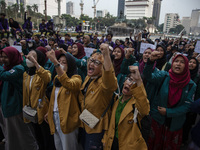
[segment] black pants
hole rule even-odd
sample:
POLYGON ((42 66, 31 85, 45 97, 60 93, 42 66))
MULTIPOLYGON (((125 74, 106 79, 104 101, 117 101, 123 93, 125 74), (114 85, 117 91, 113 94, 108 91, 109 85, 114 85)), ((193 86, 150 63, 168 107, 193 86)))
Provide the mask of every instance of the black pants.
POLYGON ((50 129, 48 124, 47 124, 44 120, 42 124, 39 124, 31 123, 33 127, 35 136, 39 147, 39 150, 55 150, 54 139, 53 140, 53 135, 50 134, 50 129))
POLYGON ((49 36, 51 36, 56 32, 52 30, 48 30, 49 34, 49 36))
POLYGON ((119 150, 119 148, 118 137, 117 139, 114 135, 114 138, 111 150, 119 150))
POLYGON ((8 40, 10 32, 4 29, 6 31, 4 32, 1 31, 0 34, 1 32, 1 39, 4 38, 4 34, 6 33, 7 35, 6 39, 7 38, 8 40))
POLYGON ((47 34, 47 30, 43 29, 41 30, 40 31, 42 36, 43 32, 45 32, 45 37, 47 34))

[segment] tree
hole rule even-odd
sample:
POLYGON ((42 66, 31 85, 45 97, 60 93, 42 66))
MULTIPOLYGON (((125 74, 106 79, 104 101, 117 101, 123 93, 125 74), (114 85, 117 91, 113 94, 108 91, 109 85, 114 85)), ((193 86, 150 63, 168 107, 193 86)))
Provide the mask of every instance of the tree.
POLYGON ((29 5, 26 6, 28 14, 32 14, 32 7, 29 5))
POLYGON ((38 12, 38 5, 36 4, 35 3, 32 7, 32 8, 34 12, 38 12))
POLYGON ((147 25, 144 18, 140 19, 138 19, 128 20, 127 23, 129 27, 135 28, 141 30, 145 29, 147 25))
POLYGON ((16 3, 11 6, 11 7, 13 11, 13 12, 15 15, 15 19, 17 19, 17 15, 19 10, 19 5, 16 3))
POLYGON ((159 33, 160 32, 163 32, 164 23, 160 24, 157 28, 159 33))
POLYGON ((171 28, 169 29, 169 33, 174 33, 172 34, 176 33, 174 34, 179 34, 184 28, 185 27, 181 25, 177 25, 175 28, 171 28))
POLYGON ((23 18, 23 17, 25 10, 24 6, 21 2, 20 7, 20 13, 22 20, 23 18))
POLYGON ((0 3, 0 7, 1 11, 2 12, 6 13, 6 5, 5 1, 1 1, 0 3))

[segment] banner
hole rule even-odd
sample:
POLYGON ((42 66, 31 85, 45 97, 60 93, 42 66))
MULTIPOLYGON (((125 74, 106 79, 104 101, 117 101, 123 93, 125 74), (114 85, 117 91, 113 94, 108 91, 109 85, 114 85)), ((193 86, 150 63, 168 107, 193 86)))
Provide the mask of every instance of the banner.
POLYGON ((140 48, 140 53, 143 54, 146 49, 149 48, 154 49, 155 51, 156 47, 156 46, 152 44, 146 43, 141 43, 140 48))
POLYGON ((93 53, 94 49, 95 48, 90 48, 84 47, 85 52, 87 57, 91 57, 89 56, 93 53))
POLYGON ((200 53, 200 41, 197 41, 195 48, 195 50, 194 51, 198 53, 200 53))
POLYGON ((14 45, 11 46, 15 48, 21 53, 22 51, 22 46, 14 45))

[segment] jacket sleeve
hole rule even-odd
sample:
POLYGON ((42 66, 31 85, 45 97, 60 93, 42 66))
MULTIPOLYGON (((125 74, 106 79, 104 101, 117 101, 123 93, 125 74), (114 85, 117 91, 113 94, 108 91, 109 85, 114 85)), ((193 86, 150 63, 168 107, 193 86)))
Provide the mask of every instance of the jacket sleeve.
POLYGON ((18 80, 21 76, 23 76, 24 71, 24 67, 20 65, 13 67, 11 70, 7 71, 6 72, 2 66, 0 66, 0 80, 5 81, 14 81, 18 80))
POLYGON ((138 110, 141 116, 144 116, 149 114, 150 109, 149 100, 148 101, 146 91, 145 89, 143 84, 139 86, 134 88, 133 86, 131 90, 133 94, 133 95, 136 100, 136 107, 138 110))
POLYGON ((154 62, 151 62, 148 58, 148 61, 145 66, 143 72, 143 74, 146 80, 151 83, 156 84, 156 83, 160 83, 160 81, 162 81, 168 73, 169 72, 161 71, 157 71, 154 69, 156 71, 153 71, 154 62))
POLYGON ((9 30, 8 21, 6 18, 6 29, 9 30))
POLYGON ((135 57, 131 55, 129 59, 124 58, 120 68, 121 71, 119 71, 123 74, 127 74, 125 75, 129 74, 129 68, 127 68, 135 63, 135 57))
POLYGON ((109 71, 105 71, 103 67, 102 80, 102 85, 101 85, 104 91, 110 91, 114 92, 117 88, 117 77, 116 79, 115 74, 113 66, 112 66, 109 71))
POLYGON ((78 59, 74 57, 76 61, 76 64, 78 68, 84 68, 84 70, 86 66, 87 68, 87 57, 83 57, 82 59, 78 59))
POLYGON ((60 77, 57 76, 58 79, 64 88, 75 91, 79 91, 82 83, 81 77, 79 75, 75 75, 70 78, 68 77, 66 73, 65 73, 60 77))
POLYGON ((172 108, 168 108, 166 109, 166 113, 167 117, 177 117, 181 115, 185 114, 190 111, 190 107, 192 102, 193 102, 193 96, 195 92, 196 88, 196 84, 195 83, 189 92, 186 99, 184 104, 178 107, 172 108))
POLYGON ((39 29, 40 30, 42 30, 42 24, 40 22, 39 29))
POLYGON ((0 30, 4 30, 3 29, 1 22, 0 23, 0 30))
POLYGON ((43 83, 47 85, 51 80, 51 75, 50 71, 46 70, 42 67, 40 67, 40 69, 35 72, 39 75, 39 77, 45 82, 43 83))
POLYGON ((200 99, 199 99, 195 101, 191 104, 191 111, 196 113, 200 113, 200 99))

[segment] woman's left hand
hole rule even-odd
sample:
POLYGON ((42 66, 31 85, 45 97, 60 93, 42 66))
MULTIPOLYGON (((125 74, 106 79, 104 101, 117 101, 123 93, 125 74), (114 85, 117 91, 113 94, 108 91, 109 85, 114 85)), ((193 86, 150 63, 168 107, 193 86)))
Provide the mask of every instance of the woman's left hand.
POLYGON ((161 115, 165 116, 166 114, 166 108, 158 106, 158 110, 161 115))

